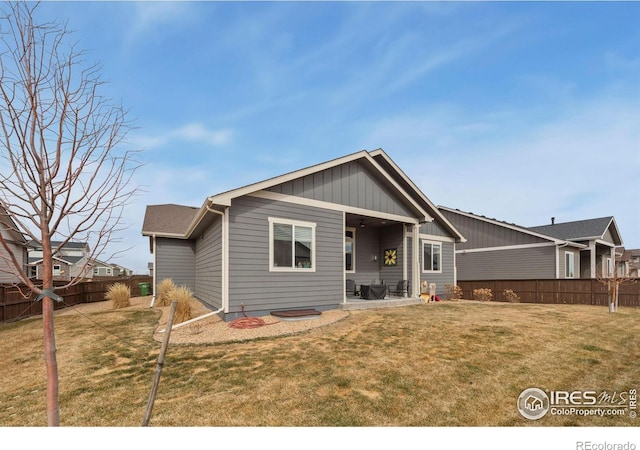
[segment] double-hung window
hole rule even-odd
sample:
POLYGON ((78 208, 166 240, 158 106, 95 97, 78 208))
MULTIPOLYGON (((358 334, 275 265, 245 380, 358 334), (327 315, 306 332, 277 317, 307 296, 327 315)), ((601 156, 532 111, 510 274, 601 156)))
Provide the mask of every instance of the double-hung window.
POLYGON ((442 244, 437 242, 433 242, 423 241, 422 245, 423 255, 423 272, 436 272, 440 273, 442 270, 442 244))
POLYGON ((316 224, 314 223, 275 218, 269 218, 270 244, 270 271, 315 271, 315 232, 316 224))

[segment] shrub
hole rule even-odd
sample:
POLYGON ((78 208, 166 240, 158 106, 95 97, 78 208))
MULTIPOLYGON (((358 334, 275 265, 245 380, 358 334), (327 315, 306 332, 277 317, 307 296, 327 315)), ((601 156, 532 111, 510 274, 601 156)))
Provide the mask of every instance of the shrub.
POLYGON ((520 302, 520 298, 512 289, 508 289, 503 291, 503 296, 504 298, 507 302, 516 303, 520 302))
POLYGON ((130 306, 131 291, 129 286, 123 283, 116 283, 109 286, 106 293, 105 298, 111 301, 113 309, 117 309, 124 308, 130 306))
POLYGON ((492 295, 492 290, 488 288, 482 288, 478 289, 474 289, 473 292, 473 298, 474 300, 485 301, 491 301, 492 299, 493 293, 492 295))
POLYGON ((452 300, 457 299, 461 299, 463 296, 463 291, 461 287, 457 285, 445 284, 444 288, 448 299, 452 300))
POLYGON ((169 306, 172 300, 170 297, 170 292, 176 289, 175 285, 171 279, 166 278, 161 281, 158 285, 156 290, 157 294, 155 299, 154 306, 159 307, 169 306))
POLYGON ((175 287, 169 294, 171 301, 177 301, 176 309, 174 319, 174 324, 184 322, 191 319, 191 302, 193 298, 193 295, 190 289, 184 286, 175 287))

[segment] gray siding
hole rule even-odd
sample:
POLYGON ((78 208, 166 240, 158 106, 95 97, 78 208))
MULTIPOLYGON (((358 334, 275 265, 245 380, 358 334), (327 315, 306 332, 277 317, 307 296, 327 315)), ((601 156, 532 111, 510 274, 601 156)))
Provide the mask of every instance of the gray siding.
POLYGON ((164 238, 156 238, 156 280, 159 284, 163 279, 168 278, 172 280, 177 286, 185 286, 195 292, 195 246, 192 241, 164 238))
POLYGON ((403 247, 402 243, 403 233, 403 224, 396 224, 390 226, 377 228, 369 227, 356 229, 356 273, 346 273, 346 278, 354 280, 358 286, 362 284, 371 284, 372 281, 378 279, 382 280, 387 284, 394 286, 402 279, 403 267, 403 247), (397 249, 397 266, 384 266, 384 251, 388 249, 397 249), (376 257, 375 261, 373 258, 374 254, 376 257))
POLYGON ((337 307, 344 297, 344 257, 343 238, 344 232, 343 213, 312 207, 290 204, 251 197, 241 197, 234 200, 230 209, 229 288, 229 307, 231 313, 240 313, 243 304, 246 312, 313 307, 318 308, 337 307), (310 222, 316 223, 316 272, 269 272, 269 217, 310 222))
MULTIPOLYGON (((14 244, 9 241, 8 246, 10 247, 22 269, 26 271, 26 248, 23 246, 14 244)), ((19 277, 11 273, 6 273, 14 270, 10 267, 0 269, 0 283, 14 283, 20 281, 19 277)), ((0 248, 0 255, 8 258, 8 254, 2 245, 0 248)), ((4 260, 0 257, 0 264, 5 264, 4 260)))
POLYGON ((445 285, 448 284, 453 285, 455 270, 454 264, 455 256, 454 258, 455 245, 451 242, 440 242, 441 246, 442 254, 441 260, 442 264, 442 269, 440 273, 432 272, 423 272, 423 255, 422 242, 426 241, 431 242, 437 242, 429 239, 420 239, 419 255, 420 271, 420 283, 427 280, 427 284, 436 283, 436 294, 441 297, 445 294, 445 285))
POLYGON ((222 305, 222 218, 220 217, 196 240, 195 249, 195 296, 207 305, 215 309, 219 309, 222 305))
POLYGON ((365 228, 357 228, 355 232, 356 240, 356 273, 347 273, 346 278, 354 280, 358 286, 362 284, 370 284, 373 279, 380 279, 380 268, 379 264, 380 254, 380 246, 378 232, 376 228, 367 227, 365 228), (372 255, 378 255, 378 260, 374 261, 372 255))
POLYGON ((397 224, 397 225, 386 227, 381 230, 379 238, 380 244, 379 259, 380 273, 380 277, 385 283, 394 287, 398 281, 403 280, 403 224, 397 224), (388 249, 397 249, 397 266, 384 266, 384 252, 388 249))
POLYGON ((399 197, 381 178, 376 176, 360 161, 354 161, 272 187, 268 190, 273 192, 296 196, 382 212, 406 216, 413 216, 411 207, 407 205, 406 199, 399 197))
POLYGON ((514 279, 553 279, 556 275, 556 246, 550 246, 479 252, 457 253, 456 260, 459 280, 491 280, 514 279))
POLYGON ((443 214, 458 230, 468 240, 458 244, 457 250, 517 245, 549 242, 549 240, 538 237, 484 221, 463 215, 441 210, 443 214))

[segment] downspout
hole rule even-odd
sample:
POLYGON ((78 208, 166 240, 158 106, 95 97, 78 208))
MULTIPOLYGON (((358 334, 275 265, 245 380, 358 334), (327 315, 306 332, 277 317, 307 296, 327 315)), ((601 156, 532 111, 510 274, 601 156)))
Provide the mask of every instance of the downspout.
POLYGON ((228 231, 229 227, 228 220, 228 206, 226 207, 224 212, 211 208, 208 203, 206 206, 207 211, 220 215, 222 219, 222 227, 221 246, 222 256, 221 267, 222 271, 221 296, 221 308, 217 312, 205 315, 207 316, 221 312, 227 312, 229 307, 228 290, 228 259, 229 255, 228 253, 229 249, 228 244, 228 231))
POLYGON ((157 273, 157 266, 156 261, 157 263, 156 239, 156 235, 154 233, 152 236, 152 244, 153 262, 152 289, 153 295, 150 303, 150 307, 153 307, 156 299, 157 273))
MULTIPOLYGON (((226 213, 210 208, 209 203, 206 206, 207 211, 213 213, 220 215, 222 218, 222 272, 221 307, 217 310, 172 326, 171 330, 174 330, 190 324, 213 316, 226 311, 224 310, 228 307, 227 286, 228 275, 227 272, 227 250, 228 246, 226 240, 228 225, 226 221, 228 216, 226 213)), ((159 331, 161 334, 167 330, 165 329, 159 331)), ((225 211, 229 208, 226 206, 225 211)))

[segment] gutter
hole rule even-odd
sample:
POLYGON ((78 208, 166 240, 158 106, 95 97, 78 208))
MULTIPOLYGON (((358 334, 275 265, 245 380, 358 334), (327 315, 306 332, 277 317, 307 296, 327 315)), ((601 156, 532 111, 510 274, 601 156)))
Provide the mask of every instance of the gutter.
POLYGON ((150 304, 151 309, 154 305, 156 298, 157 274, 157 266, 156 262, 157 262, 156 239, 156 235, 155 232, 152 236, 152 242, 153 264, 153 271, 152 282, 153 284, 152 289, 153 295, 150 304))

